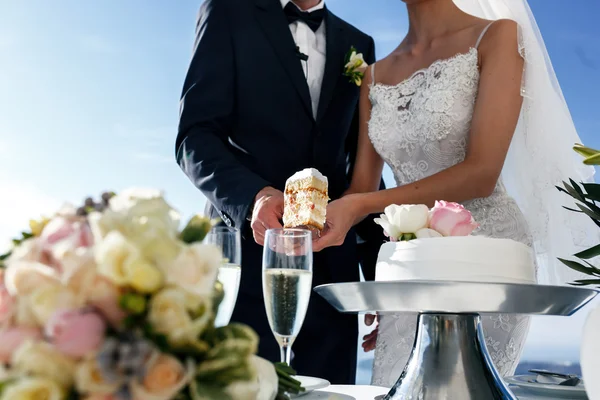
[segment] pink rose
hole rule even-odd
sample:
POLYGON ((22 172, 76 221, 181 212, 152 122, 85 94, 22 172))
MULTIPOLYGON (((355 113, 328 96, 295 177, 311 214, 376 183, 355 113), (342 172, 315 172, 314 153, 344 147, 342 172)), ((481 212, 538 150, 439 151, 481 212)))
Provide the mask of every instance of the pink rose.
POLYGON ((119 300, 122 293, 117 286, 116 286, 108 279, 97 275, 93 284, 90 289, 88 299, 89 304, 96 308, 109 323, 114 327, 119 327, 124 318, 127 316, 119 304, 119 300))
POLYGON ((93 311, 75 310, 62 310, 56 312, 50 319, 45 328, 45 333, 49 337, 56 348, 64 354, 76 358, 83 357, 99 348, 104 340, 106 325, 100 316, 93 311))
POLYGON ((51 220, 45 227, 42 232, 41 237, 42 242, 47 246, 53 246, 59 244, 63 244, 68 245, 69 248, 74 249, 81 247, 91 247, 93 244, 93 239, 90 227, 84 220, 76 218, 66 218, 62 216, 58 216, 51 220))
POLYGON ((38 328, 24 327, 14 327, 0 332, 0 363, 8 363, 11 359, 12 353, 22 344, 29 339, 34 340, 38 340, 42 338, 42 333, 38 328))
POLYGON ((443 201, 436 201, 435 205, 430 211, 430 216, 429 227, 444 236, 468 236, 479 226, 473 219, 471 213, 460 204, 443 201))
POLYGON ((4 283, 4 271, 0 269, 0 326, 7 324, 10 320, 12 318, 15 306, 15 299, 11 296, 4 283))

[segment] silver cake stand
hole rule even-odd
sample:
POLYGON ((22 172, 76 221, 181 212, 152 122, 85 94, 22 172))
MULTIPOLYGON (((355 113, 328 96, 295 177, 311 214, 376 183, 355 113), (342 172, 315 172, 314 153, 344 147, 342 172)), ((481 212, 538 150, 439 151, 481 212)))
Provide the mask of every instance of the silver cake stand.
POLYGON ((480 314, 493 313, 564 316, 570 316, 596 297, 597 291, 580 288, 517 284, 503 284, 439 281, 400 281, 396 282, 363 282, 332 284, 319 286, 313 289, 341 313, 377 312, 381 314, 407 312, 419 313, 416 338, 408 363, 395 385, 383 399, 387 400, 461 400, 516 399, 495 368, 485 344, 481 322, 480 314))

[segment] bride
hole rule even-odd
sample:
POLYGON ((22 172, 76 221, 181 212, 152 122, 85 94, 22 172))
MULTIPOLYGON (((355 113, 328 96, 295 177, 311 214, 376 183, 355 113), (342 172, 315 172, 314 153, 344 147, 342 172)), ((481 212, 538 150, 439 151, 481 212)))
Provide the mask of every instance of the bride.
MULTIPOLYGON (((591 175, 589 168, 580 168, 569 152, 572 144, 579 141, 534 19, 525 0, 405 0, 409 19, 409 32, 396 50, 366 70, 361 90, 359 150, 351 184, 344 197, 331 203, 327 210, 327 229, 314 245, 315 251, 341 243, 352 226, 367 215, 381 212, 389 204, 433 204, 435 200, 462 202, 481 226, 475 234, 498 238, 510 238, 535 248, 541 283, 563 284, 567 279, 553 260, 557 255, 571 255, 573 238, 585 232, 586 226, 561 214, 561 199, 555 195, 553 186, 568 178, 587 180, 591 175), (384 163, 393 170, 397 188, 377 191, 384 163)), ((415 336, 416 314, 382 315, 377 328, 362 345, 368 352, 376 339, 373 385, 392 386, 407 362, 415 336)), ((483 318, 487 347, 499 372, 504 376, 514 374, 527 335, 529 318, 515 315, 494 315, 483 318)))

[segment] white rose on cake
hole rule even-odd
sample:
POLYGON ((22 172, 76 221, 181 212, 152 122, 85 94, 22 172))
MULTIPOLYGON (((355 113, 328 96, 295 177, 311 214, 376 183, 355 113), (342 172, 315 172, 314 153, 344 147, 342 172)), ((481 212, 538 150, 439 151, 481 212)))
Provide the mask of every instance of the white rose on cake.
POLYGON ((386 207, 383 215, 373 221, 382 226, 386 235, 393 241, 405 240, 407 235, 413 236, 422 229, 427 228, 429 215, 429 208, 424 205, 391 205, 386 207))

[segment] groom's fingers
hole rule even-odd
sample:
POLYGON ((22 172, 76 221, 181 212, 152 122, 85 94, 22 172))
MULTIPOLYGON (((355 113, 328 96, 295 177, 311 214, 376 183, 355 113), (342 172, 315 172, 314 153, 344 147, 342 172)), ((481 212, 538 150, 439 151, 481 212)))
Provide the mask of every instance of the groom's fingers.
POLYGON ((366 314, 364 319, 365 323, 367 326, 371 326, 375 321, 376 319, 376 315, 372 314, 366 314))

